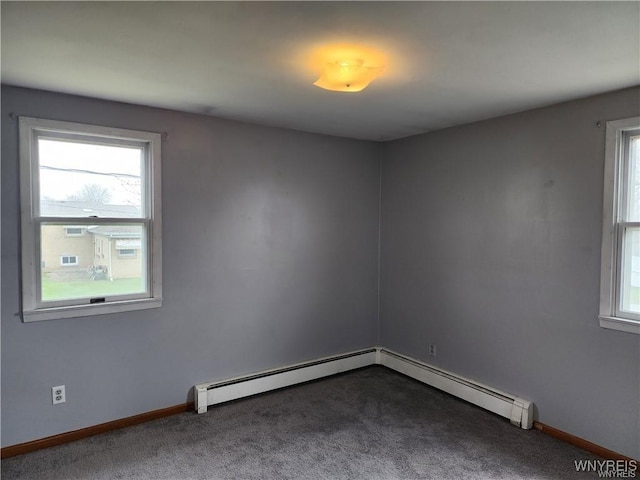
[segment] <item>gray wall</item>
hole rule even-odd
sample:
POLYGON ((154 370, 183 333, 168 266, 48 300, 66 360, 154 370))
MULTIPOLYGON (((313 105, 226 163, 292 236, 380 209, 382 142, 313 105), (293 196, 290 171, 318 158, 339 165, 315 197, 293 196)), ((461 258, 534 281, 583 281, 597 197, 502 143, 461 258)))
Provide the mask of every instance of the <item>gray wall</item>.
POLYGON ((599 328, 598 321, 603 170, 605 121, 639 115, 639 89, 631 89, 396 141, 384 145, 382 189, 381 344, 534 401, 540 421, 635 458, 640 458, 640 336, 599 328), (427 357, 429 343, 437 344, 437 358, 427 357))
POLYGON ((639 89, 628 90, 414 137, 382 145, 260 127, 182 113, 7 87, 2 90, 2 443, 10 445, 188 401, 193 384, 380 344, 535 401, 539 420, 630 456, 640 457, 640 337, 601 328, 597 324, 604 132, 595 122, 638 115, 639 89), (6 116, 11 113, 169 133, 164 143, 164 305, 162 309, 96 317, 22 324, 18 317, 17 123, 6 116), (377 318, 377 259, 379 164, 383 158, 381 301, 381 325, 377 318), (67 384, 67 404, 51 406, 50 386, 67 384), (426 356, 429 342, 438 345, 437 358, 426 356))
POLYGON ((377 339, 377 264, 378 252, 379 148, 376 144, 243 124, 201 116, 3 86, 2 101, 2 445, 6 446, 186 402, 194 384, 376 345, 377 339), (76 319, 22 323, 17 315, 19 308, 18 190, 17 123, 8 113, 169 133, 163 144, 164 304, 161 309, 76 319), (51 386, 66 384, 67 400, 65 405, 51 406, 51 386))

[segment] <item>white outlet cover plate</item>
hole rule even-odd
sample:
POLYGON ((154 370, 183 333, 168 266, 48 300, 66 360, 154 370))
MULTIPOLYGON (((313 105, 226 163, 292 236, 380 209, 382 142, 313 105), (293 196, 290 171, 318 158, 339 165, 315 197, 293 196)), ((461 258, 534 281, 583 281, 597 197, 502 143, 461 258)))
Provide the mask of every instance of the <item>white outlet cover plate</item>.
POLYGON ((65 385, 60 385, 62 386, 58 386, 52 387, 52 401, 54 405, 66 402, 66 398, 65 385))

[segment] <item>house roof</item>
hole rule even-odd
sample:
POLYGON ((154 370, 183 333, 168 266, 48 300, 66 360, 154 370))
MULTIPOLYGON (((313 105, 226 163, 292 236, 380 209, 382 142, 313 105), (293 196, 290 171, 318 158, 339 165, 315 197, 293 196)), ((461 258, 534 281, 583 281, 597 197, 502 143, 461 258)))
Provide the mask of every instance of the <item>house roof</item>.
POLYGON ((111 225, 107 226, 89 226, 87 229, 88 233, 97 234, 114 238, 140 238, 142 235, 142 230, 140 226, 130 225, 111 225))
MULTIPOLYGON (((137 206, 128 205, 106 204, 98 204, 94 202, 78 201, 63 201, 46 199, 41 202, 41 215, 47 217, 86 217, 89 223, 92 217, 105 218, 105 217, 128 218, 135 218, 140 216, 140 210, 137 206)), ((141 238, 142 234, 142 230, 140 226, 136 225, 90 225, 86 227, 88 232, 94 234, 98 234, 114 238, 141 238)))
POLYGON ((47 199, 43 199, 40 205, 41 215, 55 217, 90 217, 94 216, 99 217, 135 218, 140 216, 141 212, 139 207, 131 205, 104 204, 82 201, 64 201, 47 199))

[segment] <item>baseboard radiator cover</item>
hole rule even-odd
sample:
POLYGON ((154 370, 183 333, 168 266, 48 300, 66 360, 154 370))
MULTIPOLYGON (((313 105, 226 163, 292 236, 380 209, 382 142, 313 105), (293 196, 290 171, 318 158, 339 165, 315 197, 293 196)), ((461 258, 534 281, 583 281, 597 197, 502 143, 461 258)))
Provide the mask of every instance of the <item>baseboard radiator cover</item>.
POLYGON ((370 348, 362 350, 279 368, 217 382, 198 384, 194 386, 195 410, 199 413, 205 413, 209 406, 309 381, 376 364, 377 349, 370 348))
POLYGON ((510 420, 513 425, 529 430, 533 424, 533 403, 528 401, 450 372, 432 366, 414 359, 383 348, 378 349, 377 363, 455 396, 510 420))
POLYGON ((221 381, 198 384, 194 386, 195 410, 199 413, 205 413, 210 406, 293 385, 376 364, 381 365, 420 381, 508 419, 516 426, 529 430, 533 423, 533 403, 475 381, 441 369, 382 347, 370 348, 293 365, 264 371, 221 381))

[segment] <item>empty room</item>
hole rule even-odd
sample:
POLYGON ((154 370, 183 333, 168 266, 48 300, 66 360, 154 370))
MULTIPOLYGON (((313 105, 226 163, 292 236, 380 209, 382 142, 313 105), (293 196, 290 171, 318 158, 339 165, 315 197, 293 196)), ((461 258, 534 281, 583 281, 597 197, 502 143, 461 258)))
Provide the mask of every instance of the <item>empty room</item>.
POLYGON ((563 479, 640 477, 640 144, 640 2, 390 2, 214 2, 1 1, 1 478, 37 480, 342 479, 563 479))

